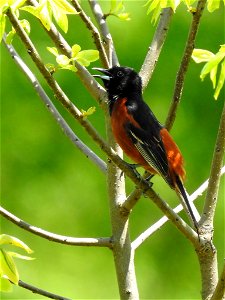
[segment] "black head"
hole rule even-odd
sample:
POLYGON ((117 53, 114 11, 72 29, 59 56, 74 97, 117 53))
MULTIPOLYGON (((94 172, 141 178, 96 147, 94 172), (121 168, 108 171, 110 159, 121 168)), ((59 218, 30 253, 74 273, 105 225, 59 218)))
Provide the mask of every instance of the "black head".
POLYGON ((107 91, 109 98, 110 101, 112 101, 122 97, 130 97, 132 98, 142 94, 142 84, 141 77, 132 69, 128 67, 118 67, 116 66, 109 69, 95 68, 94 69, 99 71, 103 73, 105 75, 94 75, 94 77, 96 77, 101 78, 107 91))

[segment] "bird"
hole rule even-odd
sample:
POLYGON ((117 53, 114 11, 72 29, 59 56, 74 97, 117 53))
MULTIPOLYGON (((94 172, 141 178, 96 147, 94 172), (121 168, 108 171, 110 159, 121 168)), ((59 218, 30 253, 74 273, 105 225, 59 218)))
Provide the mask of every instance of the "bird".
POLYGON ((112 131, 115 139, 126 155, 132 159, 138 166, 141 166, 151 174, 159 174, 171 188, 176 191, 196 230, 198 229, 198 224, 192 209, 183 183, 185 179, 184 159, 177 145, 168 131, 158 120, 150 108, 143 99, 142 92, 142 80, 138 73, 133 69, 129 67, 114 66, 108 69, 100 68, 92 68, 103 74, 92 75, 102 80, 108 95, 109 112, 110 116, 112 131))

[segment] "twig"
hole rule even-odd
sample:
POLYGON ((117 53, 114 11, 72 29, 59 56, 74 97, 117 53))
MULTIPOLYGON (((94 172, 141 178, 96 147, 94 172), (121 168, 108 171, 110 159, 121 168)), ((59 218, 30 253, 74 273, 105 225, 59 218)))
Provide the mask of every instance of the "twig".
POLYGON ((82 142, 69 126, 68 124, 58 111, 44 90, 35 76, 25 63, 18 54, 12 45, 8 45, 5 41, 5 38, 2 39, 4 43, 11 56, 32 84, 34 88, 43 102, 51 113, 54 118, 61 128, 66 135, 72 142, 82 153, 99 167, 101 171, 105 173, 107 168, 105 162, 100 159, 93 151, 82 142))
POLYGON ((59 300, 70 300, 69 298, 65 298, 65 297, 54 294, 45 290, 41 289, 29 284, 24 282, 21 280, 19 280, 18 284, 19 286, 32 292, 33 293, 41 295, 48 298, 59 300))
POLYGON ((86 246, 105 247, 112 248, 112 243, 111 238, 79 238, 60 235, 50 232, 34 226, 24 221, 11 213, 2 207, 0 207, 0 214, 5 218, 12 222, 21 228, 34 234, 50 241, 73 246, 86 246))
POLYGON ((196 11, 193 15, 193 19, 191 25, 187 41, 182 59, 177 75, 176 79, 174 92, 172 102, 170 106, 169 112, 166 121, 165 126, 169 131, 172 127, 176 116, 176 112, 182 95, 182 91, 183 89, 185 77, 190 61, 191 57, 194 47, 195 40, 197 33, 199 25, 200 19, 202 15, 206 2, 206 0, 199 0, 197 6, 196 11))
POLYGON ((110 33, 100 5, 99 4, 96 0, 89 0, 89 3, 90 5, 96 20, 100 28, 100 31, 103 37, 103 41, 107 44, 106 45, 105 47, 109 55, 108 54, 108 58, 110 54, 111 52, 112 62, 112 66, 117 65, 119 65, 119 63, 116 52, 114 46, 112 37, 110 33))
POLYGON ((223 268, 215 290, 210 300, 224 300, 225 298, 225 264, 224 262, 223 268))
POLYGON ((71 0, 72 4, 76 10, 78 13, 79 11, 79 15, 83 21, 86 25, 89 30, 91 31, 92 35, 93 38, 97 48, 99 51, 100 56, 102 63, 105 68, 109 68, 109 63, 108 58, 106 54, 105 49, 102 42, 99 32, 95 25, 91 22, 90 17, 87 16, 81 6, 77 0, 71 0))
MULTIPOLYGON (((165 216, 164 216, 161 218, 155 223, 151 226, 135 239, 132 243, 132 247, 134 250, 138 248, 143 242, 163 226, 169 219, 165 216)), ((209 181, 210 180, 206 180, 191 196, 190 194, 189 200, 192 202, 196 200, 199 196, 201 196, 204 191, 207 190, 209 181)), ((183 207, 180 203, 175 209, 174 207, 174 212, 178 213, 183 210, 183 207)), ((224 175, 225 171, 225 166, 223 166, 222 170, 221 168, 220 176, 224 175)))
POLYGON ((142 78, 143 89, 145 89, 149 81, 150 80, 156 64, 166 37, 170 22, 171 19, 173 14, 173 10, 170 8, 164 8, 162 12, 161 16, 152 41, 150 46, 149 47, 148 51, 143 64, 139 73, 139 74, 142 78))
POLYGON ((89 122, 82 117, 82 115, 75 105, 68 98, 61 89, 58 84, 51 75, 42 62, 39 55, 36 50, 26 33, 19 23, 17 19, 11 11, 8 11, 7 14, 13 26, 26 47, 30 56, 46 80, 49 86, 53 91, 56 97, 80 124, 92 138, 108 156, 137 186, 144 190, 146 195, 152 199, 152 200, 165 214, 186 237, 192 242, 194 246, 197 246, 199 242, 196 232, 193 230, 175 213, 173 211, 166 202, 161 199, 149 186, 149 184, 145 181, 140 179, 136 174, 133 169, 118 156, 112 148, 108 146, 89 122))
POLYGON ((220 173, 222 166, 224 158, 225 146, 225 103, 224 106, 223 111, 222 113, 219 128, 215 147, 211 166, 211 170, 209 180, 209 185, 208 190, 206 196, 202 217, 200 221, 200 226, 207 227, 207 228, 213 226, 213 220, 215 212, 220 181, 220 173))

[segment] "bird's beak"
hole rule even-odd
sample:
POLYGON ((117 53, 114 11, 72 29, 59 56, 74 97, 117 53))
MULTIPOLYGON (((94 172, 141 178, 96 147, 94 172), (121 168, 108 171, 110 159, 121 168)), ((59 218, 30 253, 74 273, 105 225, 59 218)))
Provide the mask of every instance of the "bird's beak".
POLYGON ((96 70, 104 74, 105 75, 93 75, 93 77, 103 79, 101 80, 105 80, 109 81, 112 77, 109 71, 107 70, 109 69, 99 68, 93 68, 91 69, 96 70))

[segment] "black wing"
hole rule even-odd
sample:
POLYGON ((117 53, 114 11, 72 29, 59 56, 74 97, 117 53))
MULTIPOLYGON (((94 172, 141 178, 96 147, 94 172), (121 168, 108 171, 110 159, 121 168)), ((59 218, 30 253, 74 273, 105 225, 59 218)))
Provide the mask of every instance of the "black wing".
POLYGON ((161 138, 160 131, 163 128, 145 102, 141 101, 142 102, 128 103, 127 108, 129 112, 133 117, 136 122, 140 125, 140 128, 129 122, 126 127, 127 132, 132 140, 137 149, 149 165, 159 173, 165 180, 169 185, 172 185, 172 181, 169 173, 169 169, 168 162, 165 149, 161 138))

